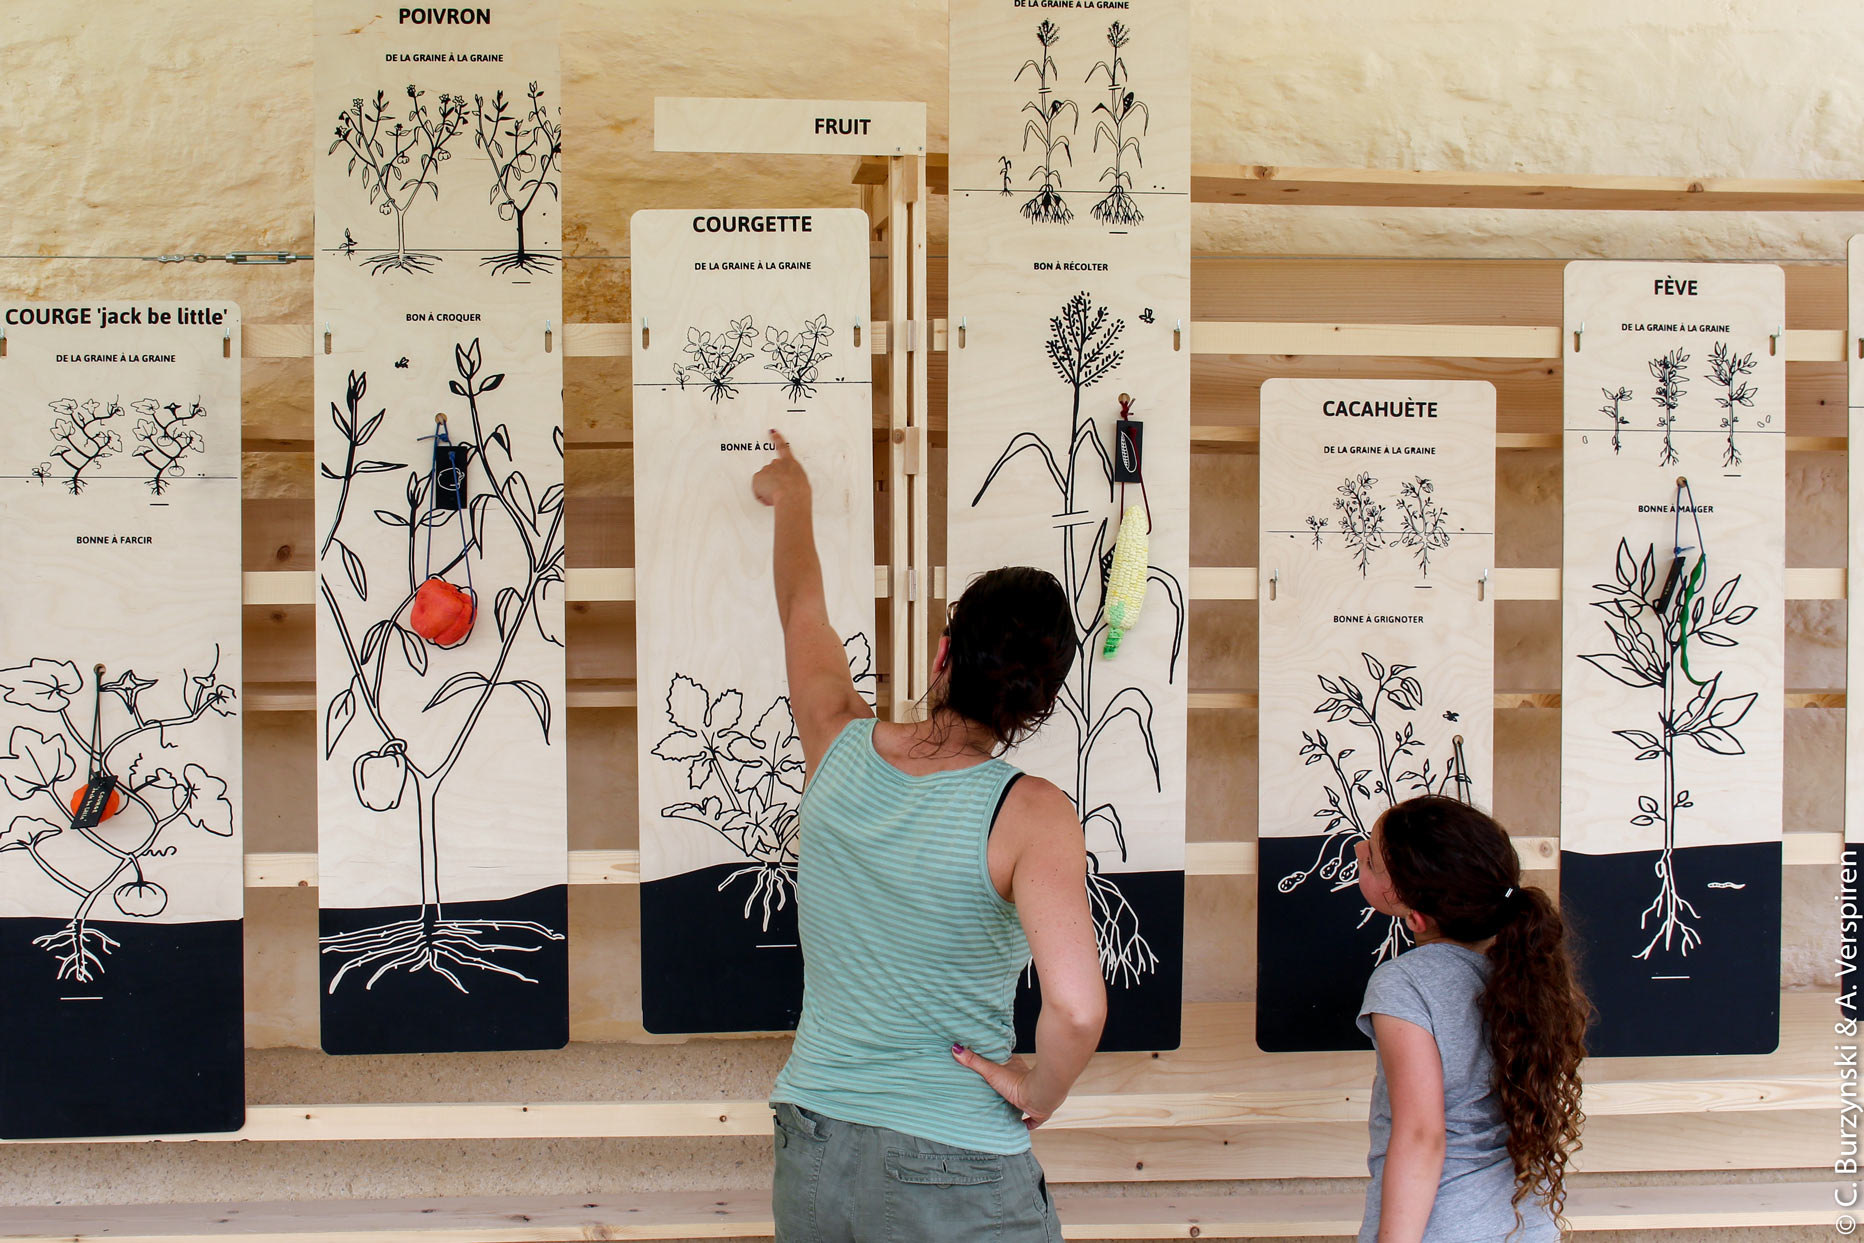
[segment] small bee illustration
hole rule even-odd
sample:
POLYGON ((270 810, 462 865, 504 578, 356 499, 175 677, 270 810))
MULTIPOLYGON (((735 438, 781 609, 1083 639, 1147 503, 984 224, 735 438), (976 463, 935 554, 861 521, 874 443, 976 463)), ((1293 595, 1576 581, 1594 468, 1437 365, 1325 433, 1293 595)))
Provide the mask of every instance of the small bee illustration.
POLYGON ((408 357, 404 356, 397 361, 393 366, 397 369, 408 369, 410 365, 410 361, 408 357))
POLYGON ((1444 720, 1454 723, 1460 721, 1460 713, 1453 711, 1445 711, 1442 715, 1444 720))
POLYGON ((1148 307, 1141 312, 1140 318, 1143 323, 1150 324, 1156 321, 1153 310, 1148 307))

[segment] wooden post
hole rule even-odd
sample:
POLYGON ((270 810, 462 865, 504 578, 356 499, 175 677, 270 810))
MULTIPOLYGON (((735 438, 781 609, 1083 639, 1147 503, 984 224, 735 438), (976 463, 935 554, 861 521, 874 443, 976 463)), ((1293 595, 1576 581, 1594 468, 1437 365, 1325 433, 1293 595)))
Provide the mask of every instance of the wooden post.
POLYGON ((911 550, 910 484, 907 473, 909 439, 912 434, 912 394, 909 389, 909 320, 911 316, 910 241, 907 206, 913 174, 908 161, 924 166, 916 157, 888 157, 886 187, 888 418, 888 473, 886 483, 889 510, 888 535, 890 657, 888 662, 891 718, 897 721, 909 720, 910 704, 916 699, 912 633, 916 575, 911 550))

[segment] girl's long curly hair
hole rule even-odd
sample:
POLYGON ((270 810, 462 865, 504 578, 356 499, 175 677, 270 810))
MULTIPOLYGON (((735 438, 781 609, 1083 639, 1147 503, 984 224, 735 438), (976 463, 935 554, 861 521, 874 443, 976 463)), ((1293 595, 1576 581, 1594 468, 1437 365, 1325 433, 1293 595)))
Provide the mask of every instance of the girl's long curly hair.
POLYGON ((1524 886, 1518 856, 1505 830, 1488 815, 1454 798, 1432 795, 1399 802, 1382 815, 1382 852, 1397 898, 1412 910, 1432 918, 1446 938, 1468 944, 1494 939, 1488 953, 1492 966, 1481 1004, 1495 1067, 1495 1088, 1508 1129, 1508 1150, 1515 1172, 1514 1210, 1529 1196, 1543 1200, 1564 1226, 1564 1175, 1584 1122, 1579 1073, 1591 1007, 1578 982, 1559 908, 1541 888, 1524 886))

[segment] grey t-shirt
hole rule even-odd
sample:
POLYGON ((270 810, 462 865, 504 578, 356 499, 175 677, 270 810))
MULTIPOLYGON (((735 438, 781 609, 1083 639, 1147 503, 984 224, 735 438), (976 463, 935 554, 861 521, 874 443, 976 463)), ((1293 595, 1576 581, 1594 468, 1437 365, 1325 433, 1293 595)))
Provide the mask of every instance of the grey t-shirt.
MULTIPOLYGON (((1383 1014, 1415 1024, 1433 1034, 1442 1062, 1445 1101, 1446 1155, 1435 1202, 1423 1239, 1428 1243, 1555 1243, 1561 1236, 1547 1207, 1533 1196, 1521 1202, 1522 1228, 1517 1233, 1513 1206, 1514 1170, 1506 1149, 1508 1131, 1493 1087, 1494 1065, 1480 1003, 1491 965, 1485 954, 1448 942, 1432 942, 1412 949, 1374 969, 1356 1022, 1369 1039, 1375 1035, 1371 1015, 1383 1014)), ((1379 1228, 1383 1171, 1393 1127, 1390 1100, 1382 1064, 1375 1078, 1370 1120, 1369 1187, 1359 1243, 1375 1243, 1379 1228)))

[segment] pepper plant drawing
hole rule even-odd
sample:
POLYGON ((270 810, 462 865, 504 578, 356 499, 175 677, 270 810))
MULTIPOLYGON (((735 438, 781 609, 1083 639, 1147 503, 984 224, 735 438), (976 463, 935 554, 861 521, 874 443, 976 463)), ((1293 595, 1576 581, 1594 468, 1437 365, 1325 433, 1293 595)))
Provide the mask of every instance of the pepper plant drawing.
POLYGON ((106 404, 94 399, 57 398, 48 404, 56 416, 50 428, 53 444, 50 457, 66 472, 60 480, 72 495, 80 494, 91 481, 84 476, 97 462, 121 452, 123 447, 120 434, 104 425, 123 413, 123 406, 114 398, 106 404))
MULTIPOLYGON (((746 860, 717 885, 719 893, 743 879, 748 884, 742 916, 748 921, 759 908, 762 929, 768 931, 772 917, 795 898, 798 857, 799 812, 805 776, 804 758, 787 696, 777 698, 750 722, 742 693, 733 687, 713 696, 701 682, 681 672, 670 680, 664 709, 672 730, 655 744, 652 753, 663 761, 686 766, 688 784, 697 800, 667 805, 660 816, 703 827, 726 839, 746 860)), ((843 641, 857 689, 872 705, 876 678, 868 636, 858 633, 843 641)))
POLYGON ((1683 384, 1689 378, 1685 370, 1690 356, 1679 347, 1650 361, 1649 370, 1657 383, 1652 399, 1663 412, 1657 417, 1657 425, 1663 429, 1664 438, 1659 457, 1659 466, 1675 465, 1680 460, 1673 441, 1673 431, 1677 416, 1677 410, 1684 392, 1683 384))
POLYGON ((703 380, 706 396, 715 403, 737 398, 738 391, 734 378, 737 369, 755 356, 752 344, 759 334, 750 314, 730 321, 727 328, 715 334, 694 326, 689 328, 682 351, 690 361, 676 368, 676 380, 683 390, 689 376, 703 380))
POLYGON ((1622 452, 1622 429, 1630 424, 1630 417, 1622 412, 1622 403, 1633 398, 1632 390, 1626 387, 1621 387, 1616 390, 1601 389, 1607 404, 1600 407, 1600 412, 1606 415, 1611 422, 1613 429, 1611 444, 1615 456, 1622 452))
MULTIPOLYGON (((470 536, 461 552, 434 573, 443 577, 471 556, 482 559, 496 534, 522 557, 523 577, 497 587, 489 620, 496 626, 497 646, 487 669, 456 672, 438 686, 416 719, 451 703, 460 723, 428 750, 408 738, 414 721, 393 719, 383 688, 388 677, 427 679, 430 644, 410 626, 409 611, 427 570, 417 564, 416 551, 428 484, 417 471, 408 474, 404 508, 377 508, 375 521, 406 533, 406 593, 390 593, 391 607, 364 614, 367 582, 349 576, 356 604, 346 605, 323 563, 334 543, 334 521, 320 556, 319 589, 352 676, 324 707, 325 761, 351 727, 372 730, 376 741, 353 762, 352 775, 355 801, 370 812, 386 814, 411 807, 413 825, 398 817, 420 862, 419 912, 415 917, 321 939, 321 953, 342 960, 328 987, 332 994, 352 976, 367 990, 392 972, 431 971, 465 994, 470 971, 491 972, 534 984, 508 957, 537 951, 540 942, 562 940, 565 934, 535 921, 449 918, 439 879, 443 789, 472 751, 471 744, 489 709, 524 703, 534 714, 546 746, 551 745, 552 705, 543 686, 506 673, 514 649, 529 627, 543 642, 563 646, 557 626, 542 615, 546 603, 560 596, 564 580, 563 485, 555 482, 536 500, 524 474, 513 465, 510 430, 502 423, 485 427, 485 400, 506 378, 483 368, 480 341, 454 347, 457 376, 447 389, 464 407, 471 438, 462 441, 481 470, 482 490, 470 500, 470 536)), ((336 412, 353 450, 364 438, 356 422, 367 376, 358 374, 348 386, 348 423, 336 412)), ((559 428, 552 441, 560 457, 564 446, 559 428)), ((362 425, 373 431, 380 414, 362 425)), ((370 472, 349 471, 346 481, 370 472)))
POLYGON ((425 273, 441 260, 438 255, 409 250, 406 238, 406 216, 425 190, 438 201, 437 167, 450 157, 448 146, 466 125, 466 102, 460 97, 443 92, 431 108, 424 100, 426 93, 410 83, 405 90, 409 101, 405 115, 392 109, 386 92, 378 91, 372 100, 355 99, 337 118, 335 138, 327 153, 347 152, 347 174, 359 175, 372 206, 396 221, 396 249, 371 255, 363 261, 374 275, 395 271, 425 273))
POLYGON ((147 464, 152 470, 148 485, 155 496, 163 495, 171 482, 185 474, 183 459, 206 451, 206 439, 198 424, 205 418, 205 409, 199 400, 191 402, 184 412, 179 402, 162 404, 153 399, 144 398, 131 403, 131 409, 140 416, 133 427, 138 446, 134 456, 147 464))
POLYGON ((0 779, 16 813, 0 832, 0 865, 33 866, 71 897, 71 915, 64 927, 32 940, 55 959, 57 979, 91 983, 106 972, 105 958, 122 942, 95 925, 106 918, 154 919, 166 909, 170 895, 160 878, 167 865, 161 862, 187 849, 163 838, 192 829, 224 838, 234 833, 234 814, 226 780, 188 758, 187 739, 203 719, 234 716, 235 689, 218 678, 218 647, 204 673, 142 679, 132 668, 96 688, 96 703, 87 702, 86 679, 76 662, 41 656, 0 671, 0 701, 40 715, 11 728, 0 764, 0 779), (79 826, 72 806, 95 771, 119 777, 120 809, 94 826, 79 826), (88 709, 96 714, 96 729, 80 727, 88 709))
POLYGON ((1102 224, 1128 226, 1142 222, 1145 217, 1131 193, 1132 174, 1122 167, 1127 151, 1143 167, 1139 140, 1149 127, 1149 110, 1130 89, 1121 49, 1130 41, 1131 33, 1121 22, 1113 22, 1107 30, 1108 59, 1098 62, 1087 76, 1090 82, 1097 73, 1105 73, 1109 99, 1095 105, 1089 117, 1097 118, 1092 150, 1098 152, 1105 137, 1113 160, 1100 179, 1112 181, 1107 193, 1091 209, 1092 216, 1102 224), (1128 126, 1137 119, 1139 134, 1131 133, 1128 126))
MULTIPOLYGON (((1313 879, 1337 893, 1358 884, 1356 846, 1368 839, 1377 817, 1399 800, 1425 794, 1449 794, 1467 799, 1473 788, 1460 763, 1453 738, 1434 742, 1419 732, 1419 723, 1432 730, 1437 722, 1425 719, 1425 692, 1415 666, 1394 662, 1388 665, 1369 653, 1361 653, 1370 693, 1346 674, 1317 677, 1323 696, 1312 711, 1348 731, 1336 741, 1320 728, 1302 732, 1301 756, 1304 767, 1324 765, 1320 778, 1324 803, 1311 814, 1324 824, 1322 840, 1311 865, 1284 875, 1277 882, 1278 891, 1288 894, 1313 879), (1444 753, 1439 767, 1428 756, 1433 747, 1444 753)), ((1397 954, 1409 943, 1403 922, 1364 907, 1358 927, 1383 917, 1385 930, 1374 953, 1375 963, 1397 954)))
POLYGON ((1079 127, 1078 107, 1073 101, 1056 97, 1055 84, 1060 74, 1050 51, 1060 39, 1060 29, 1050 20, 1041 21, 1034 32, 1040 48, 1040 56, 1026 60, 1012 81, 1021 81, 1025 73, 1033 69, 1036 75, 1036 98, 1025 102, 1019 112, 1031 114, 1022 129, 1022 151, 1029 152, 1032 138, 1039 149, 1040 163, 1029 173, 1029 179, 1041 178, 1038 191, 1020 207, 1022 215, 1033 223, 1068 224, 1074 216, 1061 194, 1061 172, 1056 163, 1057 152, 1072 166, 1070 137, 1079 127), (1064 113, 1069 117, 1068 134, 1060 132, 1064 113))
POLYGON ((1640 560, 1622 538, 1617 547, 1613 581, 1593 586, 1614 650, 1578 657, 1618 683, 1653 695, 1651 729, 1627 728, 1611 731, 1631 748, 1635 762, 1658 762, 1654 792, 1639 795, 1628 822, 1634 830, 1661 829, 1661 850, 1654 868, 1658 891, 1638 922, 1651 938, 1634 957, 1647 961, 1659 947, 1685 955, 1703 942, 1696 909, 1679 890, 1674 865, 1680 816, 1694 805, 1682 779, 1685 758, 1742 756, 1746 750, 1734 731, 1758 699, 1758 693, 1726 694, 1720 684, 1728 669, 1697 679, 1705 649, 1730 649, 1739 644, 1727 631, 1754 618, 1756 606, 1735 603, 1741 575, 1735 575, 1713 589, 1704 581, 1700 591, 1660 591, 1655 545, 1648 546, 1640 560), (1697 750, 1680 746, 1686 738, 1697 750))
POLYGON ((1718 342, 1712 348, 1709 362, 1712 381, 1723 388, 1723 394, 1715 399, 1724 412, 1719 424, 1727 432, 1722 461, 1724 468, 1740 465, 1743 459, 1735 441, 1735 431, 1739 421, 1738 409, 1753 406, 1757 390, 1741 377, 1755 370, 1754 354, 1735 355, 1726 342, 1718 342))
POLYGON ((824 314, 810 319, 794 334, 772 327, 765 327, 763 351, 770 359, 764 369, 777 372, 784 381, 784 397, 790 401, 800 401, 814 396, 822 364, 833 356, 824 343, 834 334, 824 314))
MULTIPOLYGON (((1142 687, 1123 682, 1116 671, 1130 666, 1111 665, 1098 657, 1104 638, 1104 567, 1112 556, 1114 517, 1095 518, 1083 505, 1100 502, 1100 486, 1105 484, 1105 504, 1113 503, 1113 463, 1094 419, 1081 417, 1082 392, 1114 373, 1124 357, 1117 344, 1125 323, 1082 291, 1069 299, 1051 320, 1044 349, 1053 369, 1070 393, 1067 440, 1059 444, 1030 429, 1013 435, 970 502, 977 506, 1010 463, 1028 452, 1044 467, 1037 479, 1054 486, 1063 511, 1056 516, 1062 583, 1070 595, 1077 635, 1077 655, 1058 704, 1075 737, 1075 768, 1069 792, 1087 834, 1108 833, 1122 860, 1127 857, 1124 822, 1113 800, 1095 802, 1092 757, 1123 717, 1130 717, 1133 738, 1143 746, 1156 788, 1162 789, 1161 769, 1152 726, 1153 703, 1142 687)), ((1115 877, 1102 871, 1101 854, 1090 847, 1088 885, 1103 973, 1110 984, 1130 987, 1156 968, 1158 961, 1115 877)), ((1172 608, 1172 652, 1166 676, 1173 681, 1185 634, 1185 595, 1177 577, 1168 572, 1151 566, 1147 577, 1164 591, 1172 608)))
POLYGON ((491 266, 493 274, 545 271, 557 262, 557 257, 526 249, 525 219, 543 189, 549 189, 553 200, 561 197, 556 175, 561 155, 562 126, 542 100, 543 92, 534 80, 528 87, 528 108, 516 108, 501 89, 489 103, 481 96, 474 96, 475 146, 485 153, 495 175, 489 200, 496 206, 500 219, 516 223, 516 246, 513 251, 481 258, 481 264, 491 266))

